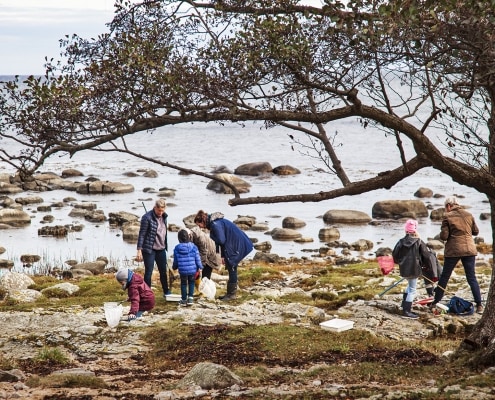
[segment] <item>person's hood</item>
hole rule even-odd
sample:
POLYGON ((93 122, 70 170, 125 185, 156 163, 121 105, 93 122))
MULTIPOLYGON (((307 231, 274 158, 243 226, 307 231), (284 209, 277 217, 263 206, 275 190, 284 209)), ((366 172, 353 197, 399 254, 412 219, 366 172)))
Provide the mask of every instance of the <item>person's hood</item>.
POLYGON ((402 243, 404 247, 411 247, 415 245, 420 239, 420 238, 412 236, 413 235, 406 235, 403 239, 402 243))
POLYGON ((220 219, 224 218, 224 214, 220 212, 216 212, 211 214, 209 220, 210 218, 210 222, 216 220, 216 219, 220 219))
POLYGON ((184 243, 179 243, 177 246, 176 250, 178 255, 182 255, 184 256, 189 254, 192 250, 195 245, 191 242, 186 242, 184 243))

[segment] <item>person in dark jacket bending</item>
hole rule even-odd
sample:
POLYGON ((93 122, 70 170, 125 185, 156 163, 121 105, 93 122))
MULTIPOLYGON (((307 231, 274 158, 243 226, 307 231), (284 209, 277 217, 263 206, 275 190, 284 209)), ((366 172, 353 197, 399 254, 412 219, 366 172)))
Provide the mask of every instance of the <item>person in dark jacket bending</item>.
POLYGON ((195 217, 194 222, 201 228, 207 228, 210 232, 210 236, 220 250, 222 259, 229 274, 227 286, 227 291, 226 295, 220 297, 221 300, 228 301, 236 298, 237 288, 237 269, 239 262, 249 254, 253 248, 253 244, 246 234, 230 220, 224 218, 223 214, 219 212, 209 214, 200 209, 195 217))
POLYGON ((154 266, 156 261, 164 297, 171 293, 169 289, 167 277, 167 219, 168 215, 165 213, 166 203, 164 199, 158 199, 155 203, 153 210, 145 213, 141 219, 140 227, 137 244, 137 249, 136 262, 144 261, 145 271, 144 276, 144 280, 150 288, 154 266))
POLYGON ((121 285, 123 290, 128 290, 128 297, 127 301, 131 302, 130 310, 128 314, 128 320, 130 320, 141 317, 144 311, 149 311, 153 309, 155 305, 155 297, 153 292, 140 275, 127 268, 120 268, 115 275, 116 279, 121 285))
POLYGON ((392 255, 395 263, 399 264, 400 275, 408 280, 408 284, 403 295, 402 307, 403 311, 403 318, 417 319, 419 316, 411 311, 412 304, 416 296, 417 279, 422 275, 422 270, 421 266, 423 262, 428 256, 428 249, 425 243, 421 240, 417 231, 418 222, 410 218, 406 223, 404 228, 406 235, 398 241, 393 250, 392 255))
POLYGON ((203 266, 201 262, 200 255, 197 246, 191 242, 190 234, 186 229, 181 229, 178 233, 178 239, 179 243, 174 247, 173 269, 179 271, 181 287, 181 299, 179 303, 180 306, 189 306, 193 304, 193 298, 195 286, 195 276, 197 272, 202 270, 203 266))

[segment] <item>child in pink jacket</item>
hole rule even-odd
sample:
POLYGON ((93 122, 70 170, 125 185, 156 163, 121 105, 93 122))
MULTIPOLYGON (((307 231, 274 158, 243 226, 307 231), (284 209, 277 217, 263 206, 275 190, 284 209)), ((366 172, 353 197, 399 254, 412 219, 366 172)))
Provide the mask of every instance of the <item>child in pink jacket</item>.
POLYGON ((116 279, 121 285, 123 290, 128 290, 128 301, 132 302, 128 316, 128 320, 130 320, 141 317, 144 311, 149 311, 153 309, 155 305, 155 297, 153 292, 140 275, 127 268, 120 268, 115 275, 116 279))

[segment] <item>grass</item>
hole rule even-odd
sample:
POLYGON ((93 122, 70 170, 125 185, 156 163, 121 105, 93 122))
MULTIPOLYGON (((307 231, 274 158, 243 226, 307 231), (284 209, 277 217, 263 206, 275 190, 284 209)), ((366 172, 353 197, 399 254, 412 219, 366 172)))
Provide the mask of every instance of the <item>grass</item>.
MULTIPOLYGON (((148 343, 149 351, 142 356, 142 368, 150 370, 189 369, 198 362, 209 361, 227 366, 240 376, 248 386, 295 384, 303 380, 357 384, 353 397, 366 397, 362 388, 364 383, 371 387, 380 385, 423 387, 434 376, 441 388, 457 385, 484 388, 491 387, 490 375, 480 375, 466 366, 473 352, 449 362, 441 354, 457 350, 463 338, 450 334, 426 340, 410 341, 398 341, 376 336, 368 332, 356 330, 335 333, 315 327, 294 326, 287 324, 241 326, 211 326, 193 325, 179 318, 147 328, 136 328, 130 325, 111 333, 117 341, 119 333, 135 329, 146 329, 143 339, 148 343)), ((349 300, 371 299, 384 289, 376 284, 369 284, 370 280, 381 277, 377 264, 371 263, 355 264, 343 267, 317 264, 311 265, 288 264, 270 265, 252 263, 239 269, 239 286, 244 287, 266 281, 276 282, 289 272, 298 271, 300 278, 298 285, 306 291, 311 291, 312 296, 305 296, 299 293, 272 299, 281 303, 298 302, 334 311, 349 300)), ((103 302, 125 300, 127 296, 111 274, 83 278, 75 283, 80 290, 68 297, 61 295, 58 290, 44 291, 45 295, 32 303, 13 303, 6 300, 0 302, 0 311, 30 311, 37 308, 62 309, 69 307, 102 307, 103 302)), ((94 377, 67 376, 47 379, 40 377, 31 378, 30 385, 41 387, 105 387, 104 382, 94 377)), ((48 363, 63 366, 69 362, 63 349, 44 347, 33 362, 41 364, 48 363)), ((61 281, 49 276, 35 276, 32 288, 38 290, 50 288, 61 281)), ((159 314, 178 309, 175 302, 157 301, 154 313, 159 314)), ((14 368, 17 361, 0 356, 0 369, 14 368)), ((257 296, 244 294, 232 304, 239 304, 257 296)), ((420 393, 417 398, 428 399, 430 394, 420 393)), ((175 281, 174 292, 178 290, 175 281)), ((157 289, 157 299, 161 292, 157 289)))

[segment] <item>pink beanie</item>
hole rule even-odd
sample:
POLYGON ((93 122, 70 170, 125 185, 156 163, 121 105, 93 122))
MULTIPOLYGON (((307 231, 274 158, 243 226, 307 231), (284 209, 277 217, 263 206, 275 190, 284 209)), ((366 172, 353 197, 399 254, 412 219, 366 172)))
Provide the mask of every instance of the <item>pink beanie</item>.
POLYGON ((410 219, 405 223, 405 227, 404 228, 406 233, 415 233, 417 230, 418 223, 416 220, 410 219))

